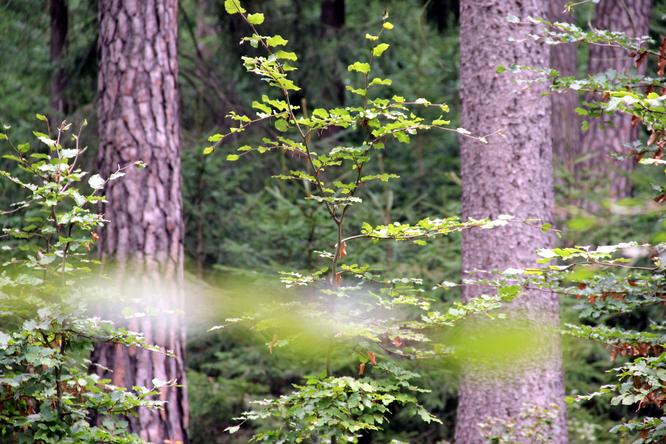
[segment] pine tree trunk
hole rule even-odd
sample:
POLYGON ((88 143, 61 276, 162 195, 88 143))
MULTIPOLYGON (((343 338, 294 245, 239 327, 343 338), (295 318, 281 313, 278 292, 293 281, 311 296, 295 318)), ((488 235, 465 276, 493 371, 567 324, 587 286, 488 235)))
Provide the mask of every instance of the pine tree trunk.
MULTIPOLYGON (((552 156, 550 99, 544 96, 545 86, 540 84, 527 87, 515 82, 516 75, 496 73, 496 66, 515 64, 546 67, 549 62, 549 48, 527 39, 521 43, 511 42, 507 38, 523 36, 526 28, 507 22, 507 15, 542 17, 547 15, 547 0, 462 0, 461 5, 461 73, 462 125, 476 133, 487 134, 502 128, 507 137, 494 137, 489 145, 481 145, 469 139, 461 139, 462 201, 464 218, 496 217, 502 213, 515 216, 514 222, 502 228, 489 230, 471 230, 464 233, 462 265, 464 276, 475 270, 502 270, 509 267, 522 268, 535 266, 535 250, 550 245, 552 239, 537 226, 524 225, 518 221, 533 218, 550 222, 553 197, 551 160, 552 156)), ((519 415, 532 407, 559 408, 556 421, 549 428, 550 443, 567 443, 565 422, 563 378, 557 331, 559 324, 559 302, 557 296, 547 292, 526 291, 508 307, 508 313, 539 323, 540 360, 517 364, 509 369, 492 371, 465 362, 460 384, 455 440, 459 444, 480 444, 486 442, 480 424, 489 421, 515 421, 518 428, 529 426, 519 415)), ((465 301, 488 290, 468 285, 462 293, 465 301)))
POLYGON ((156 310, 156 316, 150 315, 130 321, 127 326, 131 330, 141 332, 149 342, 173 351, 175 358, 141 349, 130 349, 120 346, 99 345, 93 353, 94 363, 114 370, 108 375, 116 385, 130 387, 134 385, 152 387, 152 379, 176 380, 182 387, 161 389, 160 399, 167 402, 163 411, 141 409, 138 416, 129 418, 131 430, 147 441, 155 443, 185 442, 188 410, 184 363, 184 329, 177 311, 183 308, 183 225, 181 209, 180 138, 177 48, 177 0, 100 0, 100 57, 98 90, 99 96, 98 111, 100 144, 98 161, 101 174, 107 176, 120 166, 140 159, 147 164, 146 170, 130 169, 124 178, 107 183, 104 213, 109 222, 100 237, 101 256, 105 262, 116 261, 124 295, 140 299, 147 307, 138 307, 139 311, 156 310))
MULTIPOLYGON (((590 119, 589 131, 584 132, 578 156, 586 159, 577 165, 578 182, 584 185, 590 185, 593 192, 599 188, 608 189, 611 198, 620 199, 631 195, 632 187, 628 175, 633 170, 634 160, 625 156, 628 150, 625 146, 638 138, 638 128, 632 128, 630 117, 619 113, 609 117, 605 117, 604 121, 611 123, 604 127, 600 119, 590 119), (621 161, 611 157, 610 153, 625 155, 621 161)), ((631 36, 638 37, 648 35, 652 0, 603 0, 596 6, 595 17, 592 23, 593 28, 623 32, 631 36)), ((634 65, 634 58, 624 50, 598 45, 590 45, 588 68, 590 74, 602 73, 612 69, 620 73, 629 71, 634 65)), ((640 73, 645 73, 645 63, 639 69, 640 73)))
MULTIPOLYGON (((577 149, 576 145, 580 143, 580 120, 574 109, 578 106, 578 95, 573 91, 567 91, 551 94, 552 113, 551 117, 554 166, 563 167, 567 172, 574 173, 574 162, 577 149)), ((565 76, 577 76, 577 46, 572 44, 551 45, 550 66, 565 76)), ((548 2, 549 8, 549 18, 554 21, 561 22, 572 22, 576 20, 570 15, 563 12, 568 0, 551 0, 548 2)))
POLYGON ((61 65, 66 50, 68 27, 68 9, 66 0, 50 0, 49 4, 50 22, 50 46, 49 51, 51 67, 50 92, 50 102, 51 108, 62 116, 67 111, 63 94, 66 83, 66 77, 61 65))

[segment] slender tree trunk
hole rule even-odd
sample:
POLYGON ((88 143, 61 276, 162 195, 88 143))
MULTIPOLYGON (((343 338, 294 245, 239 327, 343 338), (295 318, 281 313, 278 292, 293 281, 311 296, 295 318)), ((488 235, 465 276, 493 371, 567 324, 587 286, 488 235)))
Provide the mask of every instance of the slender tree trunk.
MULTIPOLYGON (((345 23, 345 0, 322 0, 321 4, 320 21, 323 26, 323 33, 322 37, 326 39, 338 39, 340 31, 343 27, 345 23)), ((344 104, 345 94, 345 87, 341 78, 336 78, 327 94, 333 102, 340 105, 344 104)))
POLYGON ((196 19, 195 31, 198 49, 203 58, 207 61, 209 60, 211 55, 209 49, 206 44, 206 40, 216 35, 216 28, 209 23, 208 18, 212 15, 210 11, 210 0, 197 0, 196 19))
POLYGON ((437 27, 440 32, 445 30, 452 25, 455 26, 458 24, 459 20, 460 0, 422 0, 422 1, 427 9, 427 16, 437 22, 437 27), (453 23, 450 22, 451 14, 453 14, 453 23))
MULTIPOLYGON (((603 124, 600 119, 591 119, 589 130, 584 133, 578 156, 587 159, 578 164, 577 174, 580 183, 592 185, 594 191, 595 186, 600 184, 609 189, 610 197, 618 199, 631 196, 632 188, 628 175, 633 169, 634 164, 633 159, 624 157, 621 161, 611 157, 611 153, 626 154, 627 150, 625 145, 637 139, 639 134, 639 128, 632 128, 630 117, 618 113, 613 116, 604 118, 607 125, 603 124)), ((603 0, 596 7, 595 17, 592 23, 592 28, 624 32, 631 36, 638 37, 648 35, 652 0, 603 0)), ((588 70, 590 74, 602 73, 612 69, 620 73, 629 71, 634 65, 634 57, 630 56, 626 51, 605 46, 591 45, 589 55, 588 70)), ((645 63, 639 69, 640 73, 645 73, 645 63)))
MULTIPOLYGON (((552 111, 551 119, 552 131, 553 156, 554 164, 558 167, 563 167, 566 172, 573 173, 574 169, 574 163, 577 147, 580 142, 580 120, 574 109, 578 106, 578 95, 573 91, 568 90, 561 93, 552 93, 551 97, 552 111)), ((560 44, 551 47, 550 66, 559 71, 561 75, 572 76, 577 75, 577 47, 573 44, 560 44)), ((563 11, 568 0, 551 0, 548 2, 549 8, 549 18, 554 21, 563 22, 574 22, 574 18, 563 11)))
MULTIPOLYGON (((550 222, 553 197, 551 163, 552 159, 550 99, 543 96, 545 85, 525 87, 507 74, 497 74, 495 70, 498 65, 546 66, 549 62, 549 49, 528 39, 518 45, 507 38, 521 36, 525 29, 507 22, 506 15, 544 17, 548 13, 546 0, 461 0, 461 75, 462 125, 476 133, 486 134, 503 128, 506 138, 494 137, 489 145, 481 145, 469 139, 461 140, 462 200, 464 218, 496 217, 502 213, 515 216, 515 222, 499 229, 466 231, 463 236, 463 274, 468 275, 474 270, 502 270, 509 267, 522 268, 535 266, 535 250, 549 245, 552 239, 537 226, 523 225, 520 221, 532 218, 550 222)), ((459 444, 480 444, 486 442, 480 424, 489 421, 514 421, 519 429, 529 427, 529 422, 519 416, 531 408, 557 409, 556 421, 548 427, 549 443, 565 443, 567 439, 565 421, 563 380, 557 330, 559 326, 559 309, 557 296, 547 292, 526 291, 507 308, 510 316, 520 316, 539 324, 539 349, 530 351, 539 354, 539 361, 531 360, 514 364, 510 369, 487 369, 466 362, 460 384, 455 440, 459 444)), ((469 286, 462 292, 465 302, 489 289, 469 286)))
POLYGON ((100 145, 98 161, 101 174, 108 175, 118 167, 140 159, 148 165, 145 170, 132 169, 120 180, 109 182, 105 190, 107 202, 104 206, 105 217, 110 221, 102 233, 100 243, 102 258, 107 262, 115 259, 125 295, 141 301, 138 309, 150 314, 130 321, 127 327, 144 335, 147 341, 173 351, 175 358, 141 349, 130 349, 120 346, 99 345, 94 352, 92 361, 113 370, 109 376, 114 384, 127 387, 136 385, 151 387, 153 378, 176 381, 182 387, 161 389, 160 399, 167 402, 163 411, 141 409, 138 416, 129 418, 131 430, 147 441, 155 443, 185 442, 188 410, 184 362, 184 331, 178 311, 183 307, 183 224, 181 212, 180 139, 177 48, 177 0, 100 0, 100 57, 98 90, 99 96, 98 112, 100 145), (144 306, 156 311, 154 317, 144 306))
POLYGON ((62 60, 66 51, 68 27, 68 9, 66 0, 50 0, 49 4, 50 18, 50 58, 51 68, 50 91, 50 102, 51 108, 61 115, 66 113, 66 106, 63 94, 66 83, 66 79, 64 71, 62 67, 62 60))

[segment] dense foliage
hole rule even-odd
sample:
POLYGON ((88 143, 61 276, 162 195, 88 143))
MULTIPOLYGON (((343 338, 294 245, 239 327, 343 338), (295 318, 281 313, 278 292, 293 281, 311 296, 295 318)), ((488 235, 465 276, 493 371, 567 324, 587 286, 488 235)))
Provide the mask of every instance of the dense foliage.
MULTIPOLYGON (((90 275, 96 268, 90 253, 97 236, 96 231, 105 221, 96 210, 96 204, 105 198, 99 193, 107 180, 119 180, 124 174, 121 167, 107 179, 81 171, 77 161, 87 149, 79 145, 81 130, 71 135, 71 123, 64 122, 55 129, 55 135, 35 131, 36 147, 27 142, 15 145, 6 133, 11 129, 6 125, 0 138, 10 151, 2 157, 19 165, 17 173, 0 170, 0 176, 18 186, 23 191, 23 200, 15 203, 5 214, 21 212, 24 216, 21 225, 3 228, 2 247, 5 258, 0 276, 0 299, 3 308, 0 315, 0 439, 21 443, 106 442, 123 443, 142 442, 128 432, 122 415, 134 414, 138 406, 158 408, 162 402, 153 398, 168 381, 153 380, 154 387, 119 388, 89 371, 87 355, 95 342, 107 341, 129 347, 148 347, 158 353, 165 352, 144 343, 142 337, 92 315, 87 308, 88 298, 93 290, 90 275)), ((38 114, 37 118, 49 126, 45 116, 38 114)))

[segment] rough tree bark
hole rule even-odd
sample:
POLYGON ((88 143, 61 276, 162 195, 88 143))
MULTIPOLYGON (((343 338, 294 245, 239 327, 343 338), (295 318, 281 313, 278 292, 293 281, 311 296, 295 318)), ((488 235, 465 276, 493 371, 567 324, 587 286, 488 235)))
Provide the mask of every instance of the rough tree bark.
POLYGON ((68 28, 68 9, 66 0, 50 0, 49 4, 50 22, 50 52, 51 73, 50 86, 50 102, 51 108, 61 115, 67 113, 65 100, 63 94, 66 84, 66 78, 65 73, 62 67, 62 60, 66 51, 68 28))
MULTIPOLYGON (((487 134, 502 128, 507 137, 494 137, 489 145, 481 145, 470 139, 461 140, 462 200, 464 218, 496 217, 502 214, 514 215, 514 222, 499 229, 466 231, 463 236, 462 272, 467 276, 474 270, 502 270, 509 267, 517 268, 534 267, 536 257, 535 250, 550 245, 551 239, 536 226, 524 225, 520 221, 532 218, 550 222, 553 197, 551 164, 552 158, 550 100, 541 94, 546 90, 544 85, 525 86, 515 82, 517 77, 495 73, 496 66, 515 64, 546 67, 549 62, 549 49, 528 39, 518 45, 507 38, 523 36, 524 29, 507 21, 506 15, 544 17, 547 13, 547 0, 461 0, 461 73, 462 125, 476 133, 487 134)), ((565 443, 567 439, 565 422, 563 378, 557 331, 559 324, 559 308, 557 296, 547 292, 528 292, 523 293, 508 309, 509 313, 539 323, 540 349, 531 351, 540 355, 539 362, 528 360, 509 369, 492 371, 466 363, 460 384, 456 429, 456 442, 460 444, 485 444, 480 424, 489 420, 515 420, 519 428, 530 425, 518 417, 528 409, 558 407, 557 419, 548 431, 552 443, 565 443)), ((462 292, 465 301, 489 289, 469 286, 462 292)))
POLYGON ((155 443, 185 442, 188 410, 184 364, 184 330, 177 312, 183 305, 183 224, 181 211, 180 140, 177 47, 177 0, 99 0, 100 33, 99 94, 98 112, 100 145, 98 161, 101 174, 108 176, 118 167, 140 159, 148 165, 145 170, 131 170, 120 180, 109 182, 105 190, 107 202, 104 206, 104 213, 109 222, 100 237, 100 248, 103 260, 116 262, 126 297, 139 299, 157 312, 157 316, 147 316, 129 321, 128 328, 142 333, 147 341, 173 351, 175 358, 141 349, 127 349, 121 346, 99 345, 93 353, 93 362, 114 371, 108 375, 116 385, 130 387, 134 385, 151 387, 153 378, 176 380, 182 387, 161 389, 160 398, 168 403, 162 411, 141 409, 138 416, 129 418, 131 430, 139 434, 144 440, 155 443))
MULTIPOLYGON (((557 167, 564 167, 565 171, 573 173, 574 169, 574 163, 577 147, 580 142, 580 120, 574 109, 578 106, 578 95, 573 91, 565 91, 561 93, 551 93, 552 113, 551 118, 553 153, 554 162, 557 167)), ((561 75, 572 76, 577 75, 577 46, 572 44, 551 45, 550 66, 559 71, 561 75)), ((554 21, 563 22, 575 22, 574 18, 563 11, 568 0, 551 0, 548 2, 549 8, 549 18, 554 21)))
MULTIPOLYGON (((638 128, 632 128, 630 117, 619 114, 604 119, 609 125, 604 125, 597 119, 591 119, 589 130, 583 134, 578 157, 586 159, 577 165, 577 174, 579 182, 583 184, 591 184, 593 189, 598 185, 608 188, 611 198, 620 199, 631 195, 632 187, 628 175, 633 169, 634 163, 632 158, 615 159, 610 156, 611 153, 626 154, 625 145, 638 138, 638 128)), ((596 6, 595 17, 592 23, 593 28, 624 32, 637 38, 648 34, 652 0, 603 0, 596 6)), ((626 72, 634 66, 634 59, 623 50, 599 45, 590 45, 588 68, 590 74, 602 73, 612 69, 618 72, 626 72)), ((642 64, 638 71, 645 72, 645 64, 642 64)))

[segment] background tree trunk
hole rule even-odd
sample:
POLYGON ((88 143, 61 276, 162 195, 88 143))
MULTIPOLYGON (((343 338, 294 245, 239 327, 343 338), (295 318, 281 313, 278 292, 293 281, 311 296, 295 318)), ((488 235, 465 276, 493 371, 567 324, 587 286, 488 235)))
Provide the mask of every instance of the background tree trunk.
MULTIPOLYGON (((613 116, 604 118, 609 124, 605 128, 600 119, 590 119, 589 130, 583 133, 582 141, 578 157, 586 158, 576 166, 579 183, 592 185, 593 192, 597 185, 602 185, 609 190, 611 198, 623 198, 631 195, 632 187, 628 175, 633 170, 634 162, 630 157, 618 161, 609 156, 612 152, 626 155, 627 150, 625 145, 638 138, 639 128, 632 128, 630 117, 618 113, 613 116)), ((593 28, 623 32, 635 37, 648 35, 652 0, 603 0, 596 6, 595 17, 592 23, 593 28)), ((590 45, 588 68, 590 74, 602 73, 612 69, 620 73, 629 71, 634 65, 634 59, 625 50, 596 45, 590 45)), ((646 65, 642 64, 638 71, 644 74, 646 65)))
POLYGON ((66 0, 50 0, 49 4, 50 20, 50 51, 49 51, 51 67, 50 92, 50 104, 53 110, 57 111, 61 116, 67 112, 65 101, 63 94, 66 83, 66 77, 62 65, 62 60, 66 51, 68 27, 68 9, 66 0))
MULTIPOLYGON (((320 19, 323 29, 323 33, 322 37, 326 39, 333 39, 338 40, 340 31, 343 27, 345 23, 345 0, 322 0, 321 4, 320 19)), ((338 77, 334 81, 332 86, 328 92, 327 98, 338 105, 343 105, 345 100, 345 86, 342 79, 338 77)))
MULTIPOLYGON (((525 225, 519 222, 530 217, 550 222, 553 197, 552 180, 551 110, 549 98, 542 96, 546 86, 536 85, 529 87, 516 83, 514 75, 495 73, 496 66, 515 64, 546 67, 549 62, 549 48, 529 41, 518 44, 507 40, 509 36, 517 37, 525 31, 523 27, 509 23, 506 15, 543 17, 548 14, 546 0, 462 0, 461 5, 461 73, 462 125, 475 133, 486 134, 502 128, 507 137, 494 137, 489 145, 481 145, 470 139, 461 140, 462 200, 464 218, 479 218, 509 214, 516 218, 513 223, 499 229, 466 231, 463 235, 462 267, 465 275, 476 269, 484 270, 535 267, 535 249, 550 245, 551 239, 536 226, 525 225)), ((524 292, 509 308, 509 313, 541 323, 539 361, 513 366, 505 371, 494 372, 466 363, 460 384, 456 429, 456 442, 460 444, 485 444, 479 424, 491 418, 516 421, 518 428, 527 425, 518 415, 531 407, 559 407, 557 418, 548 433, 552 443, 564 443, 568 440, 565 422, 563 378, 557 331, 559 324, 558 296, 545 292, 524 292)), ((466 287, 463 292, 465 302, 487 290, 479 287, 466 287)))
POLYGON ((144 350, 104 345, 98 346, 93 355, 94 362, 114 370, 109 376, 114 384, 129 387, 134 385, 151 387, 153 378, 176 380, 181 388, 162 388, 160 399, 168 402, 163 411, 141 409, 137 418, 129 418, 131 430, 139 434, 144 440, 155 443, 185 442, 188 411, 184 365, 184 330, 176 310, 182 309, 183 259, 183 225, 181 211, 180 142, 177 47, 177 0, 100 0, 100 59, 98 88, 99 98, 98 110, 100 149, 98 158, 100 172, 106 177, 118 167, 140 159, 148 165, 145 170, 131 169, 123 179, 108 183, 105 192, 108 201, 104 206, 105 217, 110 221, 102 233, 100 247, 103 260, 116 259, 119 268, 118 273, 130 298, 137 298, 158 314, 130 321, 128 328, 142 333, 147 341, 173 351, 175 358, 144 350))
MULTIPOLYGON (((573 173, 575 156, 577 149, 576 145, 580 143, 580 120, 574 109, 578 106, 578 95, 573 91, 568 90, 561 93, 551 93, 552 112, 551 117, 553 153, 554 166, 563 167, 566 172, 573 173)), ((550 66, 559 71, 561 75, 572 76, 577 75, 577 46, 572 44, 551 45, 550 66)), ((575 22, 574 17, 564 12, 566 0, 550 0, 548 3, 550 20, 561 22, 575 22)))

